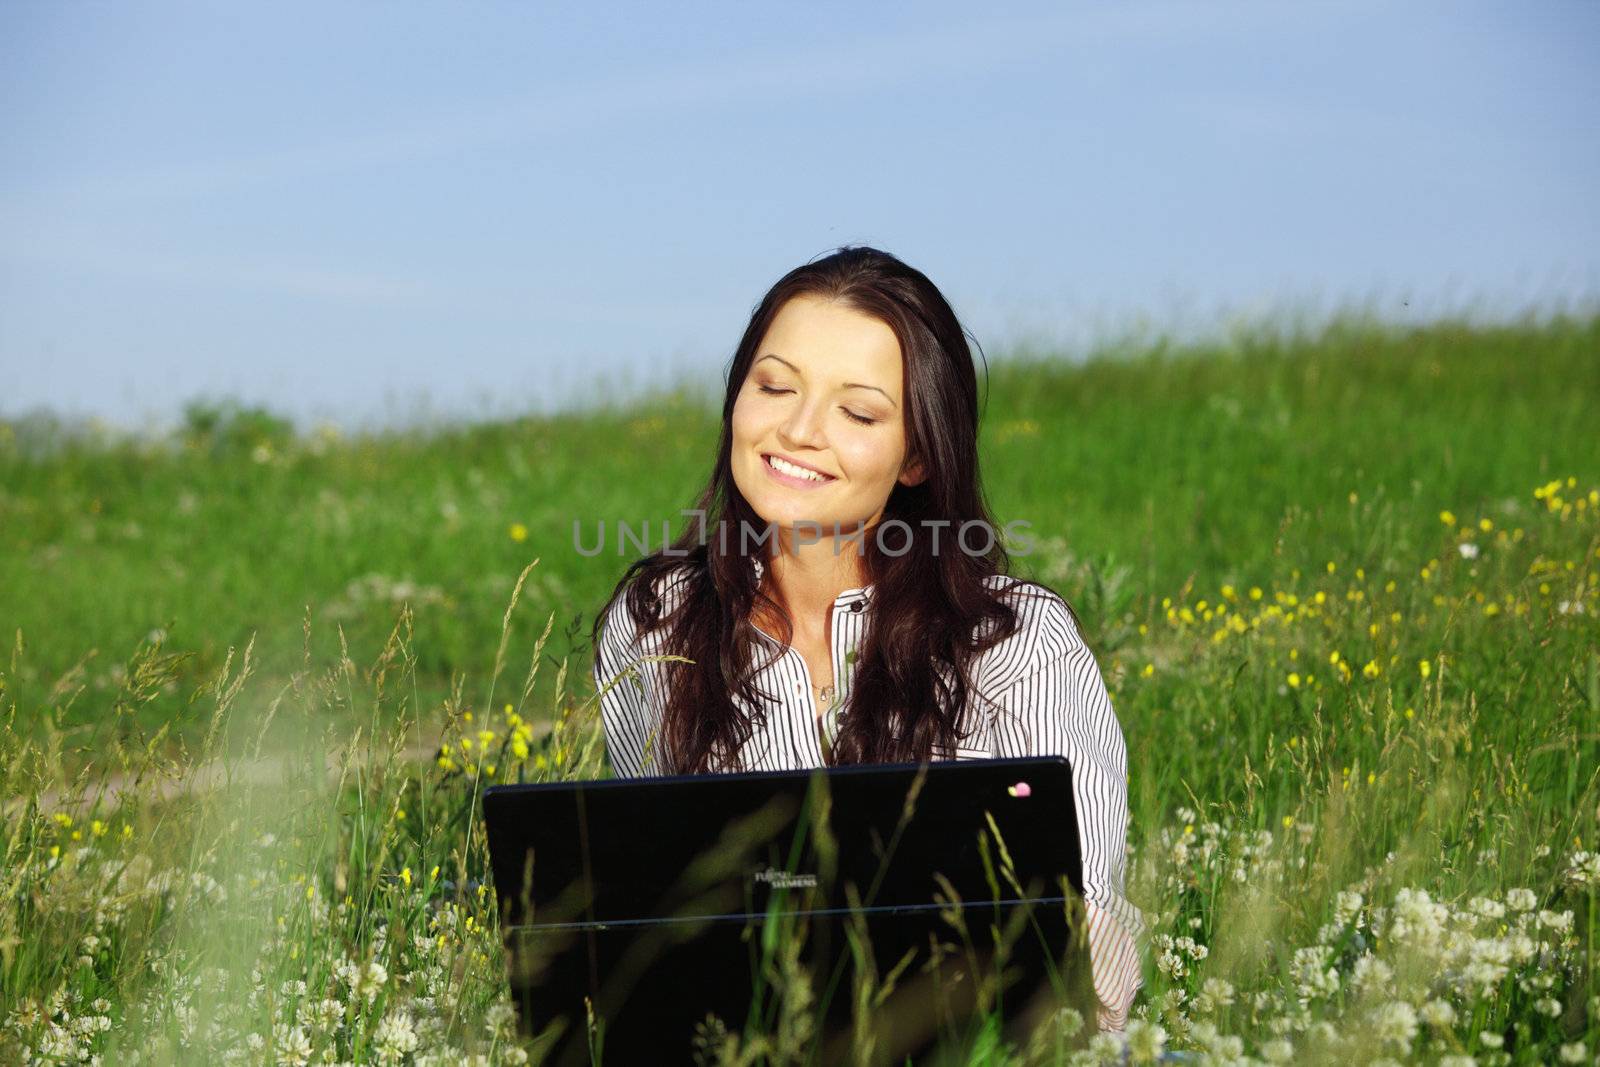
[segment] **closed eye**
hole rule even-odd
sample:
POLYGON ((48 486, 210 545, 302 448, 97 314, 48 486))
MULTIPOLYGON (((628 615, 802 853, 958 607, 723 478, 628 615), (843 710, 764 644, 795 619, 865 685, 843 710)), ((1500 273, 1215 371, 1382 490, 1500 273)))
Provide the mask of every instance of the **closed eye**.
MULTIPOLYGON (((879 420, 859 415, 845 408, 840 408, 846 416, 859 424, 866 425, 876 424, 879 420)), ((761 392, 770 395, 784 395, 793 391, 791 390, 775 389, 765 385, 757 386, 761 392)))

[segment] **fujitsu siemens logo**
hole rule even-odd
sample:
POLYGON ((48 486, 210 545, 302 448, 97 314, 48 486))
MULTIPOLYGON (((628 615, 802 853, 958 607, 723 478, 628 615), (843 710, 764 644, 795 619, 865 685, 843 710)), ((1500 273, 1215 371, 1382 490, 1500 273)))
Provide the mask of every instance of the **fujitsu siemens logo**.
POLYGON ((769 867, 755 873, 754 878, 755 882, 766 882, 777 888, 814 887, 818 884, 815 874, 798 874, 769 867))

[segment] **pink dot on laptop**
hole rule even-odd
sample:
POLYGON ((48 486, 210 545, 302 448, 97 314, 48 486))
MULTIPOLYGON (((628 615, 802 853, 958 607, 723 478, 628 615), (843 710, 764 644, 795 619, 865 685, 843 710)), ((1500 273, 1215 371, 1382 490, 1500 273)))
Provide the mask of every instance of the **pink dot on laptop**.
POLYGON ((1028 797, 1031 793, 1031 788, 1024 780, 1008 787, 1008 794, 1014 797, 1028 797))

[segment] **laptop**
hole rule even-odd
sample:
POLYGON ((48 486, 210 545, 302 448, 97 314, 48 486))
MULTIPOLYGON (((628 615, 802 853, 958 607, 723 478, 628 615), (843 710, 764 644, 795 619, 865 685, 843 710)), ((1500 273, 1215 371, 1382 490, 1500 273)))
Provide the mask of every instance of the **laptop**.
POLYGON ((987 1012, 1001 1020, 1003 1038, 1024 1046, 1034 1027, 1063 1005, 1078 1010, 1090 1035, 1096 1015, 1082 906, 1081 855, 1069 762, 1061 755, 490 786, 481 795, 512 994, 524 1036, 533 1038, 542 1062, 554 1065, 717 1062, 703 1046, 719 1021, 727 1033, 789 1034, 818 1065, 848 1062, 935 1063, 974 1040, 987 1012), (872 1055, 863 1052, 862 1034, 871 1034, 872 1055))

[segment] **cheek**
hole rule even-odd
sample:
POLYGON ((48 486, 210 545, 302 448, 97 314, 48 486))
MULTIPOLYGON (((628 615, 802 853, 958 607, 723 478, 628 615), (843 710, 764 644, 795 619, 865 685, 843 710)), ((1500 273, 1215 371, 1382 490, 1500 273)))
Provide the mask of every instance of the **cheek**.
POLYGON ((899 474, 903 445, 899 442, 876 435, 837 445, 836 452, 845 470, 851 474, 852 479, 865 484, 894 481, 899 474))
POLYGON ((731 426, 734 442, 744 442, 749 440, 755 430, 751 414, 751 410, 742 397, 737 399, 731 417, 731 426))

